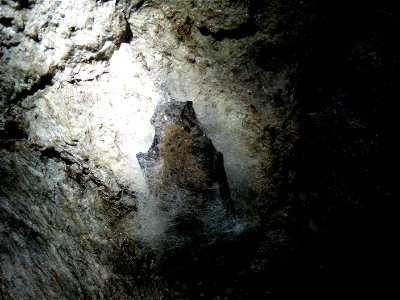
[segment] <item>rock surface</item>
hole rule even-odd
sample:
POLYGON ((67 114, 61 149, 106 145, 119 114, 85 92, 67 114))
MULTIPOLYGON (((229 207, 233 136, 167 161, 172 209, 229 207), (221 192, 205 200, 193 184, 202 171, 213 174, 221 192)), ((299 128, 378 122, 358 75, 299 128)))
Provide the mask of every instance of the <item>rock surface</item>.
MULTIPOLYGON (((397 215, 399 195, 394 171, 400 166, 397 146, 392 143, 399 131, 396 119, 399 112, 397 89, 400 84, 399 35, 400 10, 398 4, 388 0, 368 4, 351 1, 213 0, 120 0, 116 1, 70 0, 0 0, 0 299, 256 299, 280 296, 342 295, 348 289, 358 295, 396 291, 389 275, 399 264, 396 236, 400 221, 397 215), (214 240, 197 247, 178 247, 173 251, 160 251, 157 242, 169 235, 170 226, 152 195, 162 193, 149 185, 136 158, 137 153, 145 153, 151 146, 155 132, 149 121, 160 103, 191 101, 201 124, 217 153, 223 153, 226 176, 235 213, 247 228, 231 239, 214 240)), ((186 152, 182 161, 172 161, 167 173, 192 172, 181 164, 194 158, 186 152)), ((189 184, 175 178, 175 184, 204 192, 207 188, 195 180, 189 184)), ((182 138, 183 132, 177 129, 172 136, 173 143, 182 138)), ((176 198, 173 190, 165 196, 176 198)), ((173 211, 167 203, 163 210, 173 211)), ((220 228, 223 220, 213 222, 220 228)))
POLYGON ((167 102, 158 106, 151 120, 152 124, 155 128, 155 135, 151 146, 147 153, 137 153, 137 159, 146 178, 150 195, 149 201, 155 201, 155 207, 159 209, 163 219, 169 223, 163 226, 167 230, 165 239, 168 247, 186 246, 185 242, 195 243, 208 242, 220 235, 239 230, 239 224, 235 224, 228 219, 233 217, 233 207, 223 161, 223 154, 217 151, 199 124, 191 102, 167 102))
MULTIPOLYGON (((155 133, 149 121, 160 101, 192 101, 199 119, 218 152, 224 153, 226 174, 233 202, 239 215, 253 230, 261 225, 260 211, 267 211, 267 194, 273 194, 275 189, 270 189, 273 179, 267 174, 276 169, 271 158, 271 145, 265 138, 267 124, 296 123, 281 120, 269 106, 268 100, 278 88, 289 89, 291 66, 277 73, 265 72, 256 66, 246 48, 261 38, 245 32, 251 22, 249 3, 224 1, 193 1, 93 1, 85 0, 78 3, 66 0, 54 1, 5 1, 1 2, 1 136, 1 173, 2 239, 1 264, 2 294, 10 298, 125 298, 196 297, 210 289, 210 297, 224 294, 229 281, 211 288, 215 279, 205 274, 207 265, 221 265, 214 274, 221 274, 232 262, 233 252, 217 251, 219 244, 195 254, 182 254, 182 262, 153 250, 148 250, 143 243, 143 236, 156 240, 160 233, 169 232, 162 215, 156 216, 147 205, 151 194, 136 158, 136 153, 148 151, 155 133), (184 284, 180 276, 186 272, 183 264, 196 268, 190 257, 203 257, 197 268, 199 277, 184 284), (173 275, 164 272, 171 263, 181 273, 173 275), (218 261, 208 261, 200 252, 208 253, 218 261), (203 287, 195 291, 196 281, 203 281, 203 287), (51 279, 54 285, 42 286, 51 279)), ((250 256, 234 264, 247 265, 252 260, 250 256)), ((209 225, 211 231, 223 222, 209 225)), ((285 98, 293 102, 290 91, 285 98)))

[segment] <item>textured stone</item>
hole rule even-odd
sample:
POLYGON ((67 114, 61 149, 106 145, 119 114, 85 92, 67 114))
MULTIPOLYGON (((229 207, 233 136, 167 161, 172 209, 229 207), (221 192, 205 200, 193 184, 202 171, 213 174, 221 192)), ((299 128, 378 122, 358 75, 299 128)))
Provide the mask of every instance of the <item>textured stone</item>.
POLYGON ((390 141, 399 133, 394 121, 398 112, 396 89, 399 85, 398 7, 386 0, 383 5, 337 1, 224 0, 220 1, 124 0, 115 1, 25 0, 0 0, 0 7, 0 297, 8 299, 76 299, 80 298, 181 299, 212 298, 265 299, 271 294, 309 294, 320 286, 322 291, 333 290, 330 282, 335 282, 339 295, 346 276, 371 282, 371 273, 386 274, 376 258, 386 257, 386 265, 394 265, 396 255, 385 255, 398 249, 392 242, 399 224, 396 214, 398 194, 392 168, 398 165, 397 150, 390 141), (165 160, 171 148, 166 147, 160 165, 166 167, 161 187, 170 181, 198 201, 192 212, 201 214, 200 222, 186 233, 177 226, 175 199, 179 196, 175 189, 159 190, 147 182, 135 155, 150 150, 154 136, 163 138, 165 147, 182 140, 183 159, 165 160), (187 132, 174 125, 167 131, 153 128, 149 122, 155 110, 164 103, 178 103, 192 101, 201 130, 194 126, 192 130, 207 134, 206 144, 212 139, 212 154, 207 165, 190 164, 197 156, 187 150, 192 142, 186 143, 187 132), (219 153, 223 153, 225 171, 236 216, 228 215, 223 201, 202 201, 216 180, 207 168, 218 162, 219 153), (193 234, 198 240, 191 244, 187 238, 193 234), (207 204, 221 203, 210 210, 207 204), (168 198, 162 205, 157 197, 168 198), (376 272, 362 272, 372 267, 376 272), (350 268, 362 271, 346 272, 350 268))
MULTIPOLYGON (((250 264, 251 256, 237 256, 241 248, 237 243, 251 231, 261 229, 271 204, 279 197, 280 182, 286 182, 279 163, 290 154, 297 127, 295 118, 274 102, 274 96, 280 92, 285 109, 294 103, 291 76, 294 70, 291 64, 275 72, 263 70, 252 55, 259 42, 269 38, 263 27, 256 31, 254 19, 258 8, 249 1, 99 1, 2 1, 0 13, 1 50, 0 67, 1 223, 2 240, 7 241, 1 249, 1 286, 3 294, 11 298, 155 298, 160 297, 182 298, 204 293, 214 279, 204 277, 207 267, 218 264, 219 273, 235 265, 230 282, 216 284, 221 289, 213 294, 215 298, 236 280, 236 276, 250 264), (168 166, 161 185, 169 188, 168 193, 147 183, 136 157, 137 153, 146 152, 152 144, 154 130, 149 121, 160 103, 177 103, 191 101, 201 127, 193 125, 193 133, 208 134, 202 141, 190 138, 186 143, 185 131, 174 125, 164 137, 166 146, 182 140, 182 159, 166 160, 169 147, 162 148, 164 166, 168 166), (187 272, 193 266, 200 277, 194 281, 179 279, 178 272, 187 272), (195 281, 207 282, 202 291, 194 292, 195 281), (169 275, 164 272, 171 263, 177 274, 169 275), (187 150, 191 144, 202 150, 194 154, 187 150), (205 161, 199 165, 190 163, 200 155, 205 161), (176 201, 178 197, 193 199, 181 205, 176 201), (286 141, 274 148, 275 141, 283 136, 286 141), (223 153, 226 178, 222 173, 222 159, 219 153, 223 153), (177 191, 168 185, 171 176, 177 191), (42 283, 50 280, 56 283, 45 287, 42 283), (182 254, 183 260, 174 260, 177 253, 182 254), (162 206, 156 198, 165 198, 162 206), (229 211, 234 205, 236 214, 229 211)), ((249 251, 257 251, 255 239, 249 243, 249 251)), ((161 132, 156 125, 156 136, 161 132)))
MULTIPOLYGON (((231 185, 232 202, 248 224, 258 226, 257 209, 261 204, 252 205, 245 197, 257 203, 262 197, 264 174, 263 168, 269 164, 263 153, 268 145, 255 143, 255 137, 260 135, 261 119, 250 122, 251 116, 264 108, 256 102, 267 94, 261 82, 269 80, 284 82, 287 77, 260 73, 260 87, 255 89, 242 80, 252 76, 242 63, 247 41, 228 39, 216 43, 213 34, 225 34, 245 25, 249 20, 247 3, 210 2, 206 8, 201 0, 190 6, 187 2, 127 1, 82 1, 78 3, 62 0, 21 2, 3 1, 1 5, 1 95, 0 104, 1 186, 2 240, 7 241, 1 249, 2 294, 12 298, 94 298, 111 297, 152 298, 158 293, 168 295, 165 286, 168 279, 159 275, 167 258, 154 258, 161 242, 170 246, 185 244, 189 234, 176 234, 178 230, 154 203, 149 189, 136 158, 137 153, 146 151, 151 144, 154 133, 149 121, 159 103, 167 101, 192 101, 200 121, 215 147, 209 166, 220 161, 218 152, 224 153, 227 182, 231 185), (153 250, 144 250, 142 242, 151 244, 153 250), (52 279, 56 284, 44 287, 42 283, 52 279), (140 278, 152 278, 154 285, 144 281, 140 278), (181 242, 171 238, 181 236, 181 242)), ((225 190, 222 201, 215 201, 213 206, 200 209, 202 232, 209 235, 203 241, 212 242, 224 231, 240 231, 241 223, 231 216, 227 217, 225 202, 230 201, 225 190)), ((203 194, 212 190, 212 183, 219 183, 215 178, 202 179, 203 171, 189 185, 203 194)), ((170 203, 163 208, 171 213, 174 209, 170 203)), ((184 181, 174 182, 185 190, 184 181)), ((221 188, 226 189, 227 184, 220 181, 221 188)), ((184 155, 187 162, 194 157, 184 155)))
MULTIPOLYGON (((240 225, 234 223, 228 219, 233 217, 233 207, 223 162, 223 154, 217 151, 198 122, 191 102, 168 102, 158 106, 151 120, 152 124, 155 128, 155 135, 151 146, 147 153, 137 153, 137 159, 146 178, 152 199, 168 219, 169 234, 174 234, 174 243, 178 238, 194 240, 200 234, 212 240, 219 234, 223 234, 234 230, 239 231, 240 225)), ((167 244, 170 237, 166 236, 167 244)))

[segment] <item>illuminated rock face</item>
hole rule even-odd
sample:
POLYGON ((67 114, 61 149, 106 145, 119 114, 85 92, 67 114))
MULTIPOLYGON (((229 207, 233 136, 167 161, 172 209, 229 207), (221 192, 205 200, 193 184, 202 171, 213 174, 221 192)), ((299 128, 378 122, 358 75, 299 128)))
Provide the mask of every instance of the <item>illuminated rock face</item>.
MULTIPOLYGON (((287 92, 281 97, 288 103, 293 103, 290 81, 291 65, 276 73, 265 72, 253 57, 257 44, 267 34, 254 29, 254 15, 247 1, 93 1, 93 0, 1 1, 0 20, 1 53, 0 58, 0 213, 1 265, 1 296, 19 299, 108 298, 155 299, 161 295, 172 298, 191 298, 191 294, 209 293, 206 285, 196 292, 191 289, 199 283, 225 280, 226 276, 207 278, 205 270, 219 264, 220 273, 231 265, 245 270, 253 258, 243 256, 241 262, 224 259, 235 254, 210 247, 222 239, 244 232, 244 223, 250 231, 262 227, 262 216, 275 190, 271 173, 275 172, 276 166, 268 131, 285 123, 285 140, 290 141, 296 130, 295 119, 274 109, 273 98, 279 89, 287 92), (193 255, 204 267, 196 280, 191 276, 181 279, 163 272, 165 266, 171 262, 167 248, 184 249, 186 245, 200 253, 207 247, 210 255, 193 255), (162 118, 154 119, 155 128, 148 122, 164 100, 182 104, 175 112, 186 111, 188 126, 178 119, 161 129, 162 118), (155 130, 160 141, 157 167, 146 169, 151 176, 146 179, 135 155, 151 148, 155 130), (194 120, 194 109, 201 129, 194 120)), ((218 283, 219 291, 209 297, 221 295, 241 271, 232 271, 230 282, 218 283)), ((283 156, 290 152, 290 142, 286 142, 283 156)), ((228 251, 242 251, 230 245, 228 251)), ((194 261, 186 260, 189 270, 194 261)), ((180 269, 177 262, 172 269, 180 269)))
POLYGON ((359 4, 355 1, 221 0, 53 0, 0 0, 0 298, 23 299, 265 299, 271 294, 309 292, 319 285, 324 293, 349 282, 356 291, 355 278, 369 279, 385 273, 378 265, 394 266, 400 250, 393 241, 399 227, 398 208, 399 191, 393 170, 398 169, 400 150, 391 143, 399 132, 398 88, 400 84, 399 9, 394 0, 359 4), (389 246, 379 248, 379 241, 389 246), (378 270, 369 272, 371 265, 378 270))
POLYGON ((222 153, 217 151, 198 122, 191 102, 167 102, 158 106, 151 120, 152 125, 156 128, 153 142, 147 153, 139 153, 137 157, 143 172, 147 179, 150 195, 164 213, 168 219, 168 223, 177 225, 170 226, 169 233, 179 237, 183 244, 185 239, 192 241, 202 234, 204 241, 208 238, 213 239, 218 234, 226 233, 234 228, 227 228, 227 219, 232 218, 233 206, 224 167, 222 153), (206 227, 211 223, 218 229, 213 232, 209 232, 211 228, 206 227), (213 209, 214 216, 209 215, 213 209))

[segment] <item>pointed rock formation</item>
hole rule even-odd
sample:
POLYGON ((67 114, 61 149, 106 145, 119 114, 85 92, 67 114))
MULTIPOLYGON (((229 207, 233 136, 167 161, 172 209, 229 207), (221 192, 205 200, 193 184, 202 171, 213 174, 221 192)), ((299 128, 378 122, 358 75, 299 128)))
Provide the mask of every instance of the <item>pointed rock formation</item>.
POLYGON ((158 106, 150 122, 155 127, 155 134, 153 142, 147 153, 138 153, 137 158, 142 170, 146 177, 151 196, 170 221, 174 234, 183 235, 189 235, 193 238, 193 233, 210 234, 210 228, 217 225, 222 231, 221 220, 229 217, 233 210, 232 202, 223 163, 223 154, 217 151, 199 124, 192 103, 193 102, 167 102, 158 106))

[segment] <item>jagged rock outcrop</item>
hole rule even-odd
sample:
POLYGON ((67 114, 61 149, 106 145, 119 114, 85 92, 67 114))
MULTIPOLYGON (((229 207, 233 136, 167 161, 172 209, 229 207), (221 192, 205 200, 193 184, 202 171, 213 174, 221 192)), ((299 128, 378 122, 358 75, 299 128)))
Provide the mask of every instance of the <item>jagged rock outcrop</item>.
POLYGON ((233 217, 233 205, 223 163, 223 154, 217 151, 198 122, 191 102, 167 102, 157 106, 151 122, 155 129, 155 135, 151 146, 147 153, 137 153, 137 158, 147 181, 149 191, 152 201, 156 201, 159 208, 166 216, 172 225, 167 234, 175 236, 174 241, 178 239, 195 241, 196 237, 203 236, 203 241, 215 239, 218 234, 222 235, 234 230, 233 224, 229 224, 229 219, 233 217))

